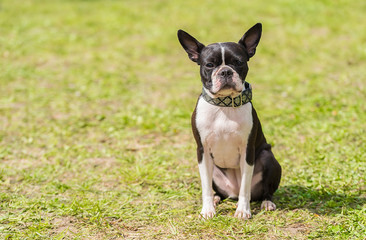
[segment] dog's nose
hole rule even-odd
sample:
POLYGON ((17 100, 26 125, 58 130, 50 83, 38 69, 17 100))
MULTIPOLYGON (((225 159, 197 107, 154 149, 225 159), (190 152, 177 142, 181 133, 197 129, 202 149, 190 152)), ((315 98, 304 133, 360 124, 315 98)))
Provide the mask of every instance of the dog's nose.
POLYGON ((233 71, 231 69, 227 68, 223 68, 219 73, 220 76, 225 78, 230 77, 233 75, 233 71))

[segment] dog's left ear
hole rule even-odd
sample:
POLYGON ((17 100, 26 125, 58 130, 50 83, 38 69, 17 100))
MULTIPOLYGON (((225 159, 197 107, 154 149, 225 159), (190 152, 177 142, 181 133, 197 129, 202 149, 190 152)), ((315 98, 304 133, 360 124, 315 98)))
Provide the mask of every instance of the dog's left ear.
POLYGON ((257 23, 247 31, 239 41, 238 43, 243 46, 244 46, 247 51, 248 55, 248 59, 255 55, 257 44, 258 46, 261 37, 262 29, 262 25, 261 23, 257 23))

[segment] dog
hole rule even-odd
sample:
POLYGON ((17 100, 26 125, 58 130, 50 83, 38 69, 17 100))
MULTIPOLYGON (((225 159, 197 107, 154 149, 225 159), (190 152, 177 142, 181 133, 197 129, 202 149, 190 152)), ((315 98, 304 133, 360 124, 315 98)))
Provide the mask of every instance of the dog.
POLYGON ((215 43, 206 46, 184 31, 179 29, 177 34, 179 41, 191 60, 200 66, 200 74, 203 88, 191 118, 192 131, 197 145, 197 156, 202 188, 202 198, 203 206, 200 214, 204 219, 213 218, 216 214, 216 205, 223 199, 228 198, 238 200, 234 217, 241 219, 251 219, 250 201, 262 201, 261 208, 267 210, 275 210, 276 206, 272 201, 273 194, 278 188, 281 177, 281 167, 271 150, 271 145, 267 143, 257 114, 252 104, 252 89, 250 84, 245 81, 248 71, 248 61, 254 55, 262 33, 262 23, 257 23, 244 34, 238 43, 231 42, 215 43))

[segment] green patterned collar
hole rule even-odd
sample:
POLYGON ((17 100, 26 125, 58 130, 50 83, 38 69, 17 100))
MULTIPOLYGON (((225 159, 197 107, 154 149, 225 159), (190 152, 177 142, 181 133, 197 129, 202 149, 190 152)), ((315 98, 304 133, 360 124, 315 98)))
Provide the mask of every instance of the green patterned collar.
POLYGON ((214 98, 210 97, 204 89, 202 91, 202 97, 210 104, 222 107, 238 107, 247 103, 251 101, 252 99, 252 88, 250 84, 246 82, 245 83, 245 90, 238 96, 234 98, 230 97, 230 96, 214 98))

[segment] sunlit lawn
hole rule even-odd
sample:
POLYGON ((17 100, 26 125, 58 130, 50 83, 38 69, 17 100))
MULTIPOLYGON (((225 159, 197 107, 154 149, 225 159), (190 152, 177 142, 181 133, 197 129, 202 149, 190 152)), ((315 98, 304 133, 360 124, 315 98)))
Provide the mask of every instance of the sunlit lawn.
POLYGON ((3 0, 0 6, 0 238, 16 239, 246 239, 364 239, 366 220, 365 170, 366 148, 366 63, 365 1, 234 1, 113 1, 89 0, 69 1, 3 0), (262 212, 258 203, 252 203, 253 218, 247 221, 234 220, 235 202, 226 201, 218 206, 216 218, 204 222, 197 217, 201 207, 201 191, 193 137, 190 128, 190 116, 201 89, 197 66, 190 62, 177 40, 176 31, 183 28, 204 43, 237 41, 247 29, 258 22, 263 23, 263 35, 255 57, 249 62, 250 70, 247 79, 253 86, 254 104, 262 122, 265 134, 283 168, 283 179, 274 200, 279 208, 273 212, 262 212))

